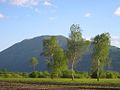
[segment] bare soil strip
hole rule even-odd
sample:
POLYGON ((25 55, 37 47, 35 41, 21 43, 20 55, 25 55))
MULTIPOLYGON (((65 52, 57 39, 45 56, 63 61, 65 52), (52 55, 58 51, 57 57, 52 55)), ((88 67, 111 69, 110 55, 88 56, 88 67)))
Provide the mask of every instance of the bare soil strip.
POLYGON ((0 90, 120 90, 120 84, 75 84, 67 83, 69 84, 63 83, 59 83, 57 82, 58 83, 45 82, 43 83, 39 82, 33 83, 35 82, 12 82, 8 81, 10 82, 6 81, 7 82, 0 81, 0 90))

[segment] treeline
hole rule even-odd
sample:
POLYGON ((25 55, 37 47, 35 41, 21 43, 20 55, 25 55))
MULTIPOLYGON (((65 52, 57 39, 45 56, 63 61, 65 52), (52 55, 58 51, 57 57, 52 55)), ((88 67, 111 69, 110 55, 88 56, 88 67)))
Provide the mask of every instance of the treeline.
MULTIPOLYGON (((99 81, 99 78, 102 77, 107 78, 108 73, 106 72, 105 74, 104 70, 104 66, 106 65, 110 66, 110 64, 111 60, 109 55, 110 41, 110 37, 109 33, 103 33, 99 35, 98 35, 91 39, 91 41, 87 40, 84 39, 81 32, 81 29, 78 24, 73 24, 70 28, 70 32, 67 44, 67 49, 65 49, 61 48, 55 36, 50 37, 43 40, 43 52, 40 54, 44 56, 48 67, 48 71, 50 72, 51 78, 58 77, 64 77, 64 72, 67 71, 71 71, 67 73, 69 73, 73 81, 78 75, 78 77, 82 75, 77 74, 74 69, 75 66, 81 59, 84 54, 88 49, 89 47, 92 48, 91 55, 91 68, 90 75, 83 75, 85 76, 95 78, 99 81)), ((33 71, 35 71, 35 68, 38 63, 37 59, 34 56, 31 61, 33 67, 33 71)), ((67 76, 69 76, 68 74, 67 76)))
MULTIPOLYGON (((40 71, 36 71, 28 73, 26 72, 0 72, 0 78, 58 78, 57 75, 55 73, 51 73, 47 71, 39 72, 40 71)), ((103 73, 100 75, 100 78, 113 79, 115 79, 120 78, 120 73, 111 71, 107 71, 103 73)), ((91 74, 87 72, 74 71, 74 78, 81 79, 94 78, 90 76, 92 75, 91 74)), ((61 76, 59 78, 72 78, 71 74, 71 70, 67 70, 63 72, 62 72, 61 76)))
MULTIPOLYGON (((24 77, 24 74, 28 76, 25 77, 41 78, 42 77, 61 78, 71 78, 73 81, 75 77, 76 78, 97 78, 98 82, 99 80, 99 78, 118 78, 120 77, 119 73, 113 72, 105 72, 104 70, 104 66, 108 65, 109 67, 111 60, 109 55, 110 41, 110 37, 109 33, 103 33, 92 38, 91 41, 84 39, 82 35, 80 26, 77 24, 78 25, 73 24, 70 28, 70 32, 66 49, 61 48, 55 36, 50 37, 43 40, 43 52, 39 55, 45 57, 46 64, 47 62, 48 71, 43 72, 39 72, 36 70, 36 66, 40 64, 39 63, 36 57, 32 57, 31 62, 31 64, 33 68, 33 72, 31 73, 21 73, 23 74, 12 73, 12 74, 16 74, 24 77), (88 71, 91 73, 81 72, 74 70, 75 65, 79 62, 84 54, 88 49, 88 48, 92 48, 91 53, 91 71, 88 71)), ((8 75, 12 75, 9 72, 8 75)))

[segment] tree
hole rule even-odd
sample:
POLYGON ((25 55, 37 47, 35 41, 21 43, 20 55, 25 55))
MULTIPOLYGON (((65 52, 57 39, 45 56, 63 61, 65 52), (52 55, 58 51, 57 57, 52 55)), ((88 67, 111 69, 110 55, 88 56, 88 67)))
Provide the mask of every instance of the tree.
POLYGON ((75 25, 73 24, 70 28, 70 35, 68 41, 68 47, 67 56, 69 60, 69 64, 71 65, 72 75, 71 73, 72 79, 73 81, 74 79, 74 66, 80 59, 83 53, 87 48, 89 44, 89 41, 85 41, 82 37, 82 33, 81 33, 79 25, 75 25))
POLYGON ((53 71, 54 72, 56 72, 58 76, 59 77, 62 73, 64 71, 68 69, 67 62, 67 57, 66 57, 63 49, 59 47, 57 47, 54 53, 53 60, 54 58, 53 71))
POLYGON ((43 40, 43 51, 42 55, 44 55, 46 59, 48 65, 48 69, 50 69, 51 71, 54 59, 53 61, 53 58, 55 48, 59 45, 58 44, 56 38, 53 36, 49 38, 43 40))
POLYGON ((64 51, 59 45, 57 41, 56 37, 52 36, 52 37, 48 39, 44 39, 43 44, 43 54, 46 58, 47 64, 48 64, 48 68, 50 68, 51 72, 54 73, 55 73, 59 76, 61 72, 67 68, 67 58, 65 56, 64 51))
POLYGON ((39 65, 39 63, 36 57, 32 57, 31 62, 33 69, 34 72, 35 70, 35 68, 38 63, 39 65))
POLYGON ((99 81, 100 73, 104 71, 104 67, 108 62, 109 58, 109 54, 110 42, 110 37, 109 33, 102 33, 101 35, 97 35, 92 41, 93 48, 92 49, 92 66, 91 70, 92 68, 92 73, 93 77, 97 77, 98 82, 99 81))

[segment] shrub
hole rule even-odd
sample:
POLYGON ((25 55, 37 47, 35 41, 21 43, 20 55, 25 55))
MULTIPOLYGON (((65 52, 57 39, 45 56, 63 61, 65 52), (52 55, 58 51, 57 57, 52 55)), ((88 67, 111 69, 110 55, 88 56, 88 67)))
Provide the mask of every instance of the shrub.
POLYGON ((113 78, 111 79, 119 78, 119 73, 117 72, 110 71, 106 72, 106 78, 113 78))
POLYGON ((44 75, 44 72, 39 72, 39 78, 45 78, 48 77, 44 75))
MULTIPOLYGON (((62 72, 62 76, 60 77, 65 78, 72 78, 71 73, 72 75, 72 71, 71 70, 67 70, 62 72)), ((74 74, 75 76, 75 71, 74 74)))
POLYGON ((13 77, 12 74, 8 73, 4 74, 4 77, 7 78, 12 78, 13 77))
POLYGON ((34 72, 33 72, 29 74, 29 77, 34 78, 47 78, 51 75, 46 71, 42 72, 36 72, 38 71, 34 72))
POLYGON ((52 72, 51 75, 52 80, 54 78, 58 78, 59 76, 57 72, 52 72))
POLYGON ((17 78, 22 78, 22 74, 21 76, 20 73, 9 73, 13 76, 10 77, 17 78))
MULTIPOLYGON (((99 72, 99 78, 106 78, 106 76, 105 72, 99 72)), ((97 78, 97 71, 94 72, 90 75, 92 79, 93 78, 97 78)))
POLYGON ((21 76, 25 78, 28 78, 29 77, 29 73, 27 73, 23 72, 22 74, 21 72, 21 76))
POLYGON ((90 75, 92 79, 93 78, 97 78, 97 71, 94 72, 90 74, 92 75, 90 75))
POLYGON ((78 72, 78 70, 75 74, 75 78, 90 78, 87 72, 78 72))
POLYGON ((100 72, 100 78, 106 78, 106 72, 100 72))
POLYGON ((1 72, 0 75, 0 77, 9 78, 21 78, 23 76, 19 74, 20 73, 8 72, 1 72))
POLYGON ((44 78, 46 78, 50 77, 50 75, 48 71, 44 71, 43 74, 44 78))
POLYGON ((39 76, 39 72, 36 71, 31 73, 30 72, 29 77, 34 78, 38 78, 39 76))

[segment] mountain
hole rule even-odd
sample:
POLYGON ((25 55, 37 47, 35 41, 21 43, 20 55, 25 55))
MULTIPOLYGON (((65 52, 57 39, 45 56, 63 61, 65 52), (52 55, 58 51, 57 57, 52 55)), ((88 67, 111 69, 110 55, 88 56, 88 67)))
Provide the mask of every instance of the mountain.
MULTIPOLYGON (((11 71, 26 72, 24 71, 28 72, 33 70, 32 69, 30 62, 31 58, 35 56, 36 57, 37 57, 39 61, 39 65, 37 66, 37 70, 44 71, 42 70, 47 70, 45 59, 43 56, 40 56, 41 51, 42 53, 43 44, 44 43, 42 43, 45 38, 49 38, 52 36, 39 36, 41 37, 36 37, 32 39, 28 39, 24 40, 21 42, 17 43, 1 52, 0 53, 0 70, 6 69, 7 71, 11 71)), ((110 51, 110 55, 112 59, 111 67, 110 70, 112 70, 120 72, 120 59, 119 61, 120 55, 120 48, 119 48, 112 46, 111 45, 110 51)), ((78 70, 83 71, 89 71, 90 69, 91 61, 91 57, 90 50, 87 51, 89 52, 86 52, 82 58, 82 60, 80 60, 79 64, 77 64, 75 68, 78 70)), ((67 48, 67 38, 63 36, 56 36, 57 39, 60 46, 65 49, 67 48)))
MULTIPOLYGON (((17 43, 12 46, 1 52, 0 53, 0 68, 1 70, 6 69, 9 71, 27 71, 27 72, 32 70, 32 65, 31 67, 30 61, 32 57, 37 57, 39 61, 40 65, 37 68, 37 69, 42 70, 46 70, 46 63, 43 56, 40 56, 40 54, 42 51, 43 46, 41 45, 44 43, 42 43, 45 38, 50 38, 50 36, 39 36, 41 37, 36 37, 32 39, 28 39, 24 40, 21 42, 17 43)), ((60 45, 62 48, 66 48, 67 39, 65 37, 61 36, 57 36, 58 41, 60 45)))

